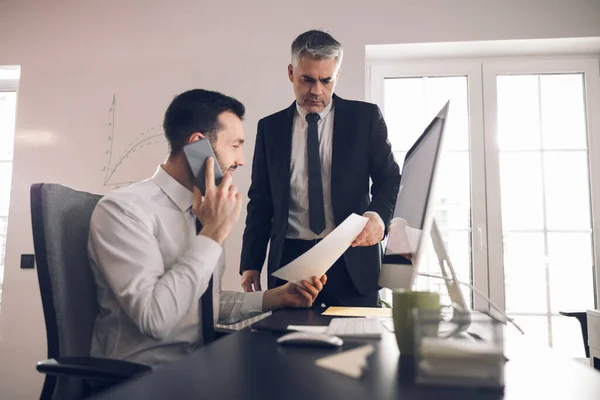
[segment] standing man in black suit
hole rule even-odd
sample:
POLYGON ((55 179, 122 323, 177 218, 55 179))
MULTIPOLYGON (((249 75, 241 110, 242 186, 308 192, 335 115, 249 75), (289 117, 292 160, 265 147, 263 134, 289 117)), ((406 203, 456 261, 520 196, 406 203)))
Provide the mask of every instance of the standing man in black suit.
POLYGON ((333 94, 339 76, 343 53, 341 44, 326 32, 312 30, 299 35, 291 45, 291 63, 288 67, 289 78, 293 85, 296 101, 289 107, 259 121, 253 161, 252 176, 241 260, 242 286, 246 292, 260 290, 260 275, 269 239, 270 247, 268 262, 269 288, 286 283, 269 275, 307 251, 354 212, 369 218, 367 225, 351 246, 328 271, 328 283, 315 301, 314 305, 378 306, 378 279, 381 262, 381 241, 392 216, 400 181, 399 168, 393 156, 382 114, 376 105, 357 101, 345 100, 333 94), (369 193, 370 178, 372 180, 371 197, 369 193))

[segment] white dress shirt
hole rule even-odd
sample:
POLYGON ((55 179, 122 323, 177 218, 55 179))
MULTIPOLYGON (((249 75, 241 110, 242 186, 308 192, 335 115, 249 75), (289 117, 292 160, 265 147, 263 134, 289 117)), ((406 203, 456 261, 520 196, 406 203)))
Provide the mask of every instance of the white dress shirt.
POLYGON ((215 322, 232 323, 261 312, 263 292, 251 293, 220 291, 224 268, 224 255, 222 247, 212 239, 196 234, 194 217, 191 211, 193 194, 169 175, 163 168, 159 167, 151 179, 111 192, 101 199, 92 215, 88 246, 90 261, 96 283, 100 309, 94 327, 91 351, 92 356, 120 359, 152 365, 173 361, 192 351, 202 343, 200 298, 207 288, 213 272, 213 301, 215 322))
MULTIPOLYGON (((331 199, 331 175, 333 132, 335 108, 333 99, 319 114, 320 118, 318 122, 319 152, 321 163, 321 173, 324 202, 326 226, 323 232, 318 235, 311 231, 309 224, 308 171, 307 140, 308 124, 305 117, 309 113, 296 103, 296 110, 294 114, 292 137, 292 144, 290 170, 291 179, 290 184, 290 195, 287 238, 292 239, 311 240, 323 238, 336 228, 331 199)), ((363 216, 374 215, 384 228, 383 221, 376 212, 368 211, 363 216)))

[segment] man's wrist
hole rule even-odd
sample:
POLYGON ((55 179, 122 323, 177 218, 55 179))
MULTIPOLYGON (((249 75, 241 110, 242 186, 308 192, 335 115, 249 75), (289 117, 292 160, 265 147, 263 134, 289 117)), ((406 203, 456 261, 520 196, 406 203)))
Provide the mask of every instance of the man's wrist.
POLYGON ((282 293, 282 287, 276 287, 278 288, 270 289, 264 292, 263 298, 263 302, 262 307, 264 312, 270 311, 282 307, 281 295, 282 293))
POLYGON ((382 219, 378 213, 374 211, 368 211, 364 213, 363 216, 366 217, 372 216, 376 218, 383 230, 385 231, 385 225, 382 219))
POLYGON ((199 233, 199 235, 205 236, 213 240, 219 244, 219 246, 223 244, 226 238, 226 236, 221 233, 219 229, 215 229, 211 227, 206 226, 202 228, 202 229, 199 233))

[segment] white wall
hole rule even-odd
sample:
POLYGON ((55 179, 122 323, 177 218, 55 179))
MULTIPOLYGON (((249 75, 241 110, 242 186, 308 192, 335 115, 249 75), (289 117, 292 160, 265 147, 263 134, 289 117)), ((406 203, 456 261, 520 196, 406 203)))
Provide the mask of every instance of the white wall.
MULTIPOLYGON (((595 0, 419 0, 325 1, 321 4, 306 2, 286 2, 265 0, 211 3, 196 0, 158 1, 88 0, 84 1, 0 0, 0 65, 17 64, 23 66, 19 97, 14 170, 3 294, 0 317, 0 399, 36 398, 43 378, 35 372, 35 362, 45 356, 45 330, 35 271, 19 269, 20 253, 33 253, 29 213, 29 187, 33 182, 54 181, 92 191, 105 191, 95 162, 102 159, 104 149, 92 123, 105 124, 104 114, 97 118, 91 110, 106 105, 99 100, 116 91, 123 92, 130 103, 150 98, 154 92, 158 98, 146 109, 132 105, 127 129, 137 129, 133 120, 144 117, 158 125, 171 96, 192 86, 215 89, 238 97, 248 107, 246 157, 251 160, 257 118, 287 106, 293 100, 291 87, 286 78, 289 44, 298 33, 311 28, 326 28, 343 43, 346 51, 338 93, 344 97, 360 99, 364 97, 364 48, 369 44, 600 36, 600 2, 595 0)), ((229 261, 225 288, 239 289, 238 267, 243 225, 240 221, 227 246, 229 261)), ((150 175, 163 154, 154 154, 152 159, 140 163, 139 178, 150 175)), ((241 191, 248 191, 250 166, 235 175, 241 191)))

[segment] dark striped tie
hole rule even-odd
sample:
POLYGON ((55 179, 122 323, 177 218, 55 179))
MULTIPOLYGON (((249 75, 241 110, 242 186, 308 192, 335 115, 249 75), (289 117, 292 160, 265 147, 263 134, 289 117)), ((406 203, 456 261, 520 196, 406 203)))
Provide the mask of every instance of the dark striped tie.
MULTIPOLYGON (((211 275, 207 289, 201 297, 201 308, 202 328, 203 340, 205 346, 215 340, 213 309, 213 276, 211 275)), ((195 217, 196 231, 196 235, 202 230, 202 223, 195 217)))
POLYGON ((318 235, 325 229, 325 219, 323 191, 321 172, 321 164, 319 151, 318 122, 320 118, 319 114, 311 113, 305 117, 308 124, 307 135, 307 150, 308 172, 309 219, 309 224, 311 231, 318 235))

